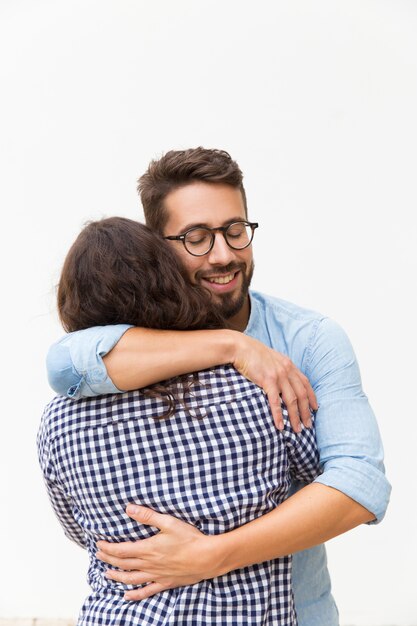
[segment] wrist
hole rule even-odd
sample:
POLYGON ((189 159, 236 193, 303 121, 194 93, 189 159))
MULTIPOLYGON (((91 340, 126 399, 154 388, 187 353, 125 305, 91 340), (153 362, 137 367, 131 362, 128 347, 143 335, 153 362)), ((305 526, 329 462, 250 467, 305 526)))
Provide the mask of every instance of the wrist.
POLYGON ((237 359, 238 347, 242 333, 234 330, 226 329, 222 329, 217 331, 212 331, 217 333, 218 344, 217 345, 220 352, 221 364, 226 364, 230 363, 234 365, 237 359))
POLYGON ((205 536, 204 539, 205 542, 201 553, 206 555, 202 558, 205 563, 206 578, 214 578, 228 573, 233 570, 245 566, 239 563, 238 557, 239 551, 239 546, 237 546, 232 532, 227 532, 223 534, 205 536))

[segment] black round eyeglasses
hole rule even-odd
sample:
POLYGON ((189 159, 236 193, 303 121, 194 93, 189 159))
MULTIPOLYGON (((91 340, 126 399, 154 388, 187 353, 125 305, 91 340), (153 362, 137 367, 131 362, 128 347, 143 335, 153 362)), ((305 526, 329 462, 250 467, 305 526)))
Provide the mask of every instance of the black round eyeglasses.
POLYGON ((172 240, 178 240, 182 242, 187 252, 194 256, 202 256, 209 253, 214 245, 216 232, 221 232, 224 237, 227 244, 231 249, 240 250, 247 248, 251 243, 253 239, 255 229, 258 228, 259 224, 246 221, 235 221, 223 227, 213 228, 198 226, 191 228, 182 234, 174 236, 167 236, 163 239, 172 240))

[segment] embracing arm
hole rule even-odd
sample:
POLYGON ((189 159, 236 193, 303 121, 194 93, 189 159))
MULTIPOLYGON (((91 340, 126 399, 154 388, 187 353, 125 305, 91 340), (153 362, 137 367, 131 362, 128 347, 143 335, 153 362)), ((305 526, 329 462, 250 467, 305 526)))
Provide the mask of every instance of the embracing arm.
POLYGON ((361 524, 382 519, 389 500, 390 486, 385 477, 382 456, 382 446, 374 415, 362 390, 358 366, 349 342, 344 332, 328 319, 322 321, 309 348, 309 374, 314 381, 320 407, 316 420, 317 439, 323 471, 314 483, 302 489, 271 512, 243 526, 223 535, 206 537, 182 521, 139 507, 139 514, 132 515, 137 521, 160 528, 161 532, 151 539, 129 544, 100 544, 100 558, 118 567, 138 571, 110 573, 111 577, 126 583, 138 584, 154 581, 144 588, 129 592, 130 599, 140 599, 167 588, 195 582, 221 574, 231 570, 299 551, 320 544, 361 524))
POLYGON ((129 600, 141 600, 167 589, 196 583, 202 580, 222 575, 230 571, 306 549, 322 543, 359 525, 374 519, 374 515, 339 491, 319 484, 314 483, 302 489, 269 513, 225 534, 207 536, 188 524, 171 516, 158 513, 141 506, 128 505, 127 512, 136 521, 159 528, 160 532, 153 537, 142 541, 122 543, 99 542, 97 557, 121 570, 108 570, 106 574, 110 579, 128 584, 147 586, 126 592, 125 598, 129 600))
POLYGON ((317 483, 336 489, 374 514, 375 522, 383 520, 389 501, 391 487, 385 475, 383 447, 375 415, 363 390, 358 363, 347 335, 336 323, 329 319, 322 319, 309 350, 309 363, 307 371, 319 399, 320 409, 316 421, 316 433, 323 473, 316 479, 317 483))
POLYGON ((375 515, 339 491, 317 483, 313 483, 305 487, 285 501, 275 510, 231 532, 220 536, 223 543, 220 547, 220 554, 223 555, 222 573, 238 568, 307 549, 325 542, 363 523, 372 521, 375 515))
POLYGON ((290 359, 260 342, 237 331, 225 329, 193 331, 176 331, 135 328, 125 325, 115 325, 88 329, 68 334, 50 348, 47 359, 49 383, 57 393, 75 398, 126 391, 143 387, 179 375, 231 362, 238 371, 264 389, 267 394, 275 423, 282 430, 281 396, 287 406, 291 423, 295 431, 300 431, 300 418, 305 426, 310 426, 310 408, 317 410, 317 401, 307 377, 297 369, 290 359))
POLYGON ((234 358, 235 344, 239 334, 235 331, 221 329, 217 330, 183 331, 157 330, 133 327, 129 329, 115 346, 103 359, 108 374, 117 387, 126 391, 144 387, 172 377, 232 362, 234 358))

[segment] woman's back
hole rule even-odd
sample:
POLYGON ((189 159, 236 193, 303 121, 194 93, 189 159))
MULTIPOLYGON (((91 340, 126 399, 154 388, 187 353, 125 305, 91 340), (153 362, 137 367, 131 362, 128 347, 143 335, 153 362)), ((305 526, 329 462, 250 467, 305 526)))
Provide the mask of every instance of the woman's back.
POLYGON ((148 538, 156 530, 137 524, 126 515, 125 510, 129 501, 146 505, 162 513, 169 513, 194 525, 206 534, 222 533, 241 525, 275 508, 286 496, 290 481, 290 469, 295 477, 310 481, 319 473, 317 452, 312 431, 306 430, 296 436, 288 427, 282 434, 274 428, 264 392, 227 366, 200 373, 187 398, 187 411, 180 407, 170 419, 154 419, 164 413, 164 403, 158 398, 144 397, 141 391, 78 401, 57 397, 46 407, 39 434, 39 454, 52 503, 68 535, 88 549, 90 560, 88 579, 93 591, 81 610, 79 625, 122 624, 160 625, 178 624, 296 624, 291 589, 291 558, 287 557, 246 568, 192 586, 166 591, 141 602, 126 602, 123 598, 126 587, 105 578, 106 565, 95 558, 97 540, 120 541, 148 538), (201 418, 193 417, 189 411, 203 414, 201 418))
POLYGON ((97 540, 124 541, 150 537, 156 530, 137 524, 125 514, 128 502, 146 505, 162 513, 169 513, 194 525, 206 534, 224 533, 273 509, 286 497, 292 475, 309 482, 319 473, 318 458, 313 431, 307 430, 296 436, 288 426, 282 434, 275 429, 264 392, 227 366, 200 373, 187 396, 186 409, 180 406, 170 419, 154 419, 165 413, 162 399, 145 397, 140 390, 118 395, 75 401, 57 397, 46 407, 39 434, 39 455, 52 503, 68 535, 87 549, 90 557, 89 582, 93 591, 84 604, 78 622, 80 626, 128 624, 152 625, 179 624, 296 624, 291 589, 291 558, 287 557, 246 568, 191 586, 166 591, 141 602, 127 602, 123 598, 126 587, 105 578, 106 565, 95 558, 97 540), (200 419, 189 413, 198 412, 200 419))

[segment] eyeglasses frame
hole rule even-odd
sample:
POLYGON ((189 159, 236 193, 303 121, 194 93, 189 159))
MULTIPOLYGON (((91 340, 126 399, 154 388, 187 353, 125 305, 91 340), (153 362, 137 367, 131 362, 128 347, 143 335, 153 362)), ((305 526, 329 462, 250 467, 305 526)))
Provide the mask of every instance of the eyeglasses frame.
POLYGON ((211 228, 204 226, 194 226, 183 233, 175 236, 165 236, 164 239, 169 240, 178 240, 182 242, 187 252, 193 256, 199 257, 204 256, 212 250, 215 242, 215 232, 221 232, 229 248, 235 250, 243 250, 250 246, 253 240, 255 229, 259 227, 259 223, 253 222, 249 222, 246 220, 239 220, 230 223, 228 225, 215 228, 211 228), (208 250, 201 254, 196 254, 192 252, 187 248, 185 240, 186 236, 191 232, 200 229, 208 230, 211 234, 211 242, 208 250), (236 224, 243 224, 250 227, 252 232, 252 235, 249 242, 244 246, 240 248, 236 248, 229 243, 226 233, 229 228, 236 224))

